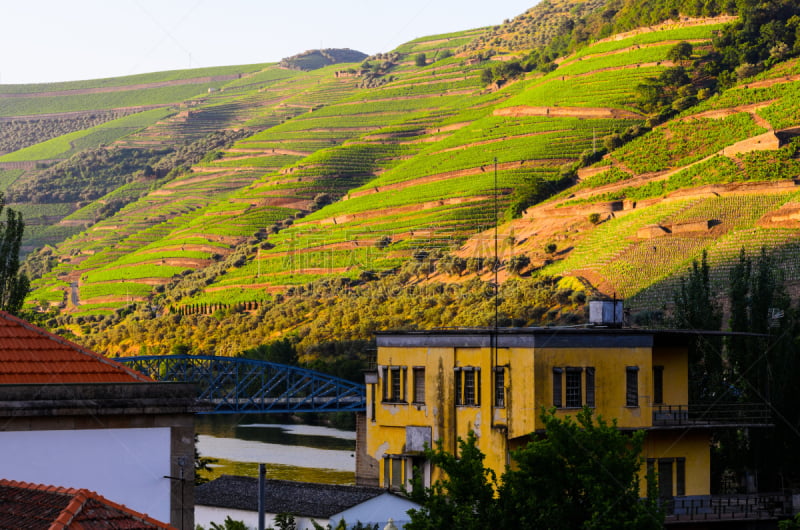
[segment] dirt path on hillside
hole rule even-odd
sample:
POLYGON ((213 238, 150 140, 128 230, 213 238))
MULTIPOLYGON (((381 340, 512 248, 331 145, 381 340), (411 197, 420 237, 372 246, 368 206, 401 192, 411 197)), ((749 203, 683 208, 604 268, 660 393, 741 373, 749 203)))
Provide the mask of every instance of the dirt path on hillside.
POLYGON ((527 116, 535 116, 559 118, 563 117, 567 117, 583 119, 643 119, 641 115, 630 111, 614 108, 586 107, 546 107, 524 106, 516 106, 497 109, 492 112, 494 116, 522 117, 527 116))
POLYGON ((796 75, 793 75, 757 81, 744 83, 744 87, 749 89, 752 88, 766 88, 771 87, 778 84, 782 84, 792 82, 800 81, 800 74, 796 75))
POLYGON ((757 111, 772 104, 777 100, 767 100, 769 101, 760 102, 752 104, 707 111, 684 117, 678 120, 682 122, 688 122, 696 118, 721 119, 740 113, 747 113, 751 115, 758 125, 768 130, 772 130, 772 125, 766 120, 756 113, 757 111))
POLYGON ((77 281, 70 282, 70 301, 73 306, 76 307, 80 306, 79 285, 77 281))
MULTIPOLYGON (((654 172, 636 175, 630 179, 589 189, 577 191, 568 198, 551 205, 552 206, 577 199, 586 199, 596 196, 615 192, 627 187, 644 185, 653 182, 667 180, 673 175, 696 165, 701 164, 717 156, 725 156, 733 159, 736 155, 757 150, 773 150, 777 149, 777 144, 768 141, 776 138, 773 132, 768 132, 761 135, 744 140, 728 146, 697 161, 685 166, 654 172)), ((599 171, 582 173, 581 177, 586 179, 590 176, 615 167, 629 173, 634 174, 627 168, 618 164, 603 168, 599 171)))
MULTIPOLYGON (((248 148, 230 148, 225 151, 231 153, 254 154, 252 155, 260 156, 285 155, 306 157, 312 154, 312 152, 299 151, 284 149, 276 149, 272 148, 268 149, 248 148)), ((224 160, 231 160, 232 158, 225 157, 224 160)))

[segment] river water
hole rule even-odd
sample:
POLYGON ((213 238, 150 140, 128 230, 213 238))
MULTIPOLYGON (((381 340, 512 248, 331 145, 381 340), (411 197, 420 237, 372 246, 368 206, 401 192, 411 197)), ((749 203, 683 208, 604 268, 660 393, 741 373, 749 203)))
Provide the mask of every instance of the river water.
POLYGON ((200 415, 196 417, 197 449, 201 457, 214 459, 210 473, 203 474, 211 480, 222 474, 229 474, 258 477, 258 463, 266 463, 267 478, 338 484, 355 484, 355 432, 325 427, 287 423, 283 424, 276 423, 276 416, 249 415, 200 415))

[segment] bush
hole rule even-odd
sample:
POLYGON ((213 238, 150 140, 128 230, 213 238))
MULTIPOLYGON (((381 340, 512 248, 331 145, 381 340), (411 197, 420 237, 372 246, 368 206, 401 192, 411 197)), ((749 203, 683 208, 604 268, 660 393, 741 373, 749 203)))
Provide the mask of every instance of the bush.
POLYGON ((508 265, 508 269, 511 274, 517 275, 526 267, 530 264, 530 258, 526 255, 522 254, 513 256, 509 259, 508 265))

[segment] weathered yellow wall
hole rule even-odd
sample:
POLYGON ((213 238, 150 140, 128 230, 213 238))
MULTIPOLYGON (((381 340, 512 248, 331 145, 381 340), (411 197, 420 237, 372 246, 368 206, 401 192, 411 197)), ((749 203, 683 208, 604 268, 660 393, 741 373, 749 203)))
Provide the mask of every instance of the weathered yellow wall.
POLYGON ((652 366, 664 366, 663 377, 663 401, 664 405, 688 405, 688 353, 685 348, 654 348, 652 366))
MULTIPOLYGON (((538 419, 538 412, 543 407, 548 409, 553 406, 553 367, 595 367, 595 414, 610 420, 616 418, 620 427, 629 428, 638 428, 650 426, 652 421, 650 402, 650 396, 652 389, 652 368, 650 348, 569 348, 537 349, 535 353, 535 424, 537 429, 542 428, 538 419), (639 366, 639 407, 626 407, 626 366, 639 366)), ((557 411, 557 417, 573 414, 579 410, 563 408, 557 411)))
MULTIPOLYGON (((470 430, 476 433, 479 448, 486 456, 485 464, 501 473, 506 465, 508 452, 504 428, 508 419, 509 403, 512 398, 507 392, 507 407, 494 409, 494 381, 493 377, 494 357, 491 348, 380 348, 377 361, 378 366, 408 366, 408 375, 406 393, 410 401, 413 394, 413 367, 425 367, 426 393, 424 406, 410 403, 382 403, 384 376, 376 389, 376 422, 367 421, 367 453, 379 462, 385 454, 402 454, 406 452, 405 426, 431 426, 432 440, 442 440, 444 449, 456 453, 458 438, 466 439, 470 430), (454 393, 454 367, 480 367, 479 406, 462 405, 455 406, 454 393)), ((497 360, 501 366, 509 363, 509 351, 501 349, 497 353, 497 360)), ((510 370, 505 381, 509 389, 510 370)), ((380 484, 384 483, 382 466, 380 484)))
MULTIPOLYGON (((441 440, 446 451, 457 452, 457 437, 465 438, 471 429, 478 435, 478 447, 486 456, 485 464, 500 476, 509 462, 509 450, 527 443, 530 433, 542 428, 538 418, 542 409, 552 408, 552 367, 595 367, 595 413, 610 421, 615 418, 621 428, 647 428, 652 426, 652 366, 664 366, 664 404, 685 405, 688 401, 688 362, 685 348, 618 347, 598 348, 589 346, 570 348, 499 348, 495 355, 491 348, 417 347, 384 347, 379 348, 377 362, 379 366, 407 366, 406 394, 408 403, 382 403, 384 377, 376 387, 375 422, 371 421, 370 408, 373 403, 368 403, 366 451, 379 462, 387 455, 406 454, 406 426, 431 426, 432 441, 441 440), (454 367, 480 367, 480 399, 478 406, 456 405, 454 394, 454 367), (639 370, 639 407, 626 407, 626 366, 637 366, 639 370), (506 407, 494 408, 494 366, 506 366, 506 407), (413 404, 413 367, 425 367, 425 404, 413 404)), ((646 437, 644 458, 686 458, 686 495, 709 494, 709 439, 707 433, 651 430, 646 437)), ((556 413, 561 416, 576 413, 579 409, 561 409, 556 413)), ((384 468, 380 464, 380 484, 384 485, 384 468)), ((433 470, 431 478, 435 481, 440 472, 433 470)), ((372 393, 368 387, 368 401, 372 393)), ((585 384, 582 389, 585 401, 585 384)))
MULTIPOLYGON (((685 495, 710 495, 710 435, 708 431, 702 430, 664 430, 648 431, 643 450, 643 457, 645 461, 649 458, 685 458, 685 495)), ((646 466, 643 466, 641 474, 641 483, 640 490, 643 496, 646 492, 645 483, 646 466)))

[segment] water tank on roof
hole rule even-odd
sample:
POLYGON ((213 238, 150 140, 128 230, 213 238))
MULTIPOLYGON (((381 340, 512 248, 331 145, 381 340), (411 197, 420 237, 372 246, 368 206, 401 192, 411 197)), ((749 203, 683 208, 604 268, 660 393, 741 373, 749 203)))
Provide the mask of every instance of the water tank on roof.
POLYGON ((598 301, 589 301, 589 323, 592 325, 617 327, 621 327, 624 321, 623 304, 622 300, 602 300, 598 301))

